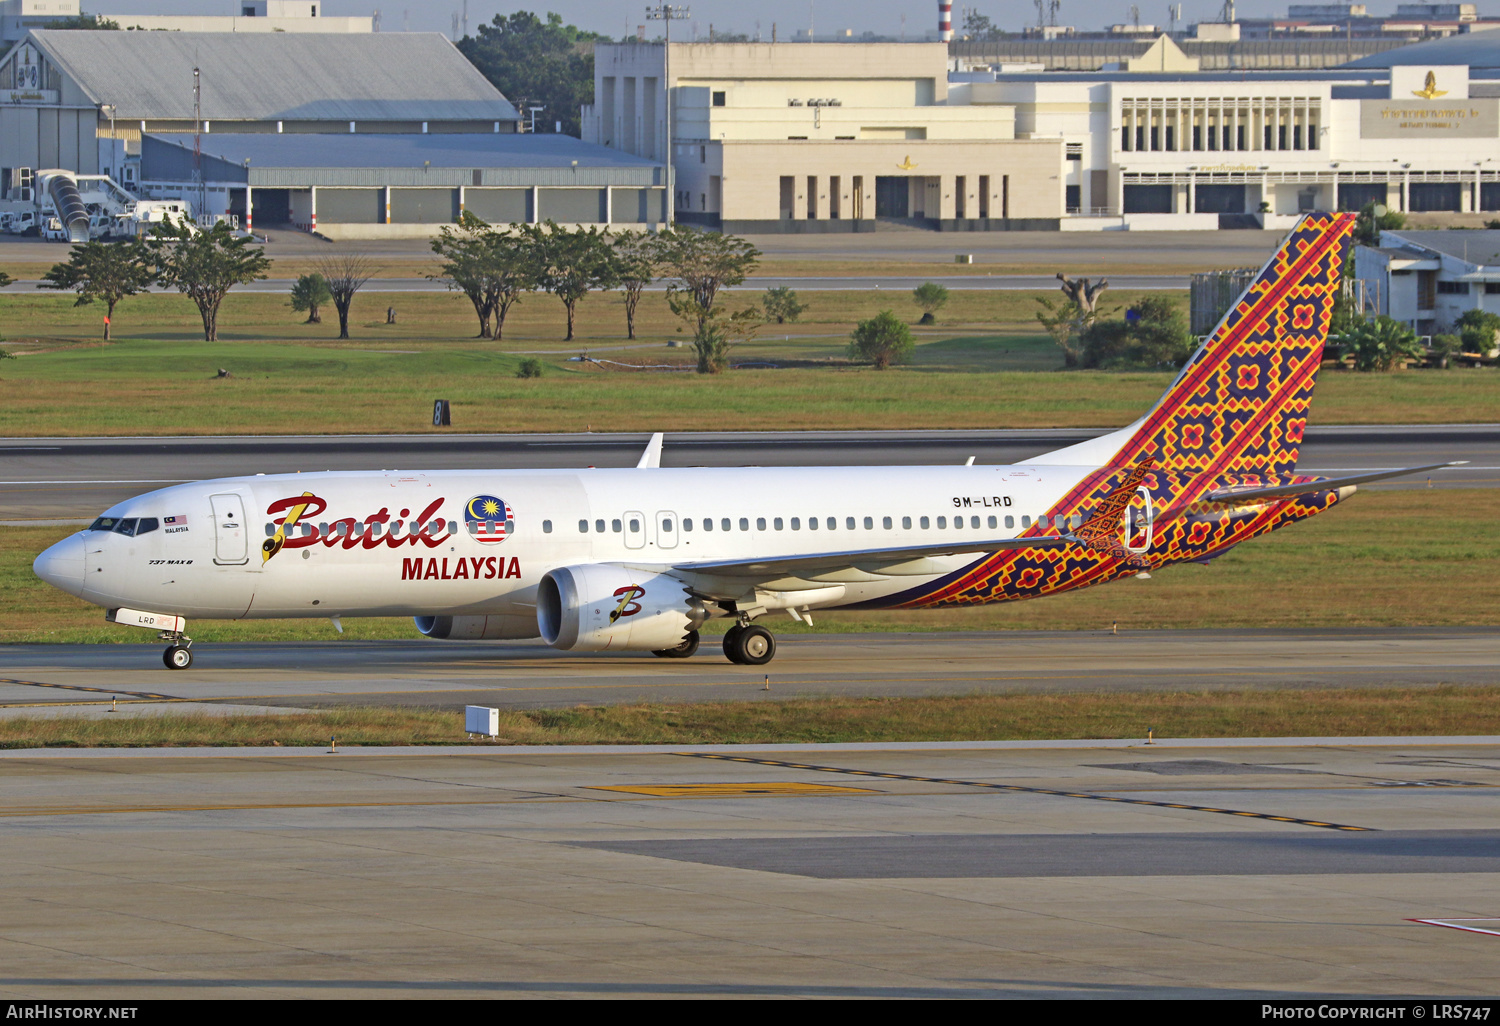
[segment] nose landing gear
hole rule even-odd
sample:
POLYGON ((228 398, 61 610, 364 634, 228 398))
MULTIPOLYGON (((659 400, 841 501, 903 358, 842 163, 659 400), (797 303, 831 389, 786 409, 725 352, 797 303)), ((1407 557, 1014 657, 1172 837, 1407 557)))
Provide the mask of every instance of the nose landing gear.
POLYGON ((193 662, 193 656, 191 652, 192 640, 180 631, 174 630, 170 630, 159 633, 159 640, 170 642, 163 654, 164 665, 171 670, 181 670, 189 668, 193 662))

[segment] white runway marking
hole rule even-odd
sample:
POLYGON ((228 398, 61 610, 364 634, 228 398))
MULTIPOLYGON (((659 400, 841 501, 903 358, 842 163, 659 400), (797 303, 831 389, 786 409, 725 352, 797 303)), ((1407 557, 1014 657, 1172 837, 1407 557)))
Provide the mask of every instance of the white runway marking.
POLYGON ((1411 919, 1407 921, 1431 925, 1445 927, 1463 931, 1490 935, 1495 936, 1500 936, 1500 928, 1483 928, 1465 924, 1478 923, 1490 923, 1500 927, 1500 919, 1411 919))

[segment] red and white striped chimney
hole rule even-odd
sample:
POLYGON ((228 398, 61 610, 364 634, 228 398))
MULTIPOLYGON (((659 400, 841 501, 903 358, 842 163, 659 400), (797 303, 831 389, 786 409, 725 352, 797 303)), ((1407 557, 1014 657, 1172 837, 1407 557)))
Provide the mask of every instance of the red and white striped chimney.
POLYGON ((952 5, 951 0, 938 0, 939 20, 938 24, 940 40, 944 42, 951 42, 953 38, 952 21, 952 5))

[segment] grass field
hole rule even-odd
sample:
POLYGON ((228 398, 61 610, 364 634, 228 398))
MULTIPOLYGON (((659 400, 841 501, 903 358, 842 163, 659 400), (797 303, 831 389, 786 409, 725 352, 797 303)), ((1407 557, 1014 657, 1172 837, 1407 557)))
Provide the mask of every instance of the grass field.
MULTIPOLYGON (((921 698, 815 699, 632 705, 501 712, 497 744, 744 744, 774 742, 866 742, 1144 738, 1150 729, 1158 739, 1301 736, 1421 736, 1500 734, 1500 688, 1441 687, 1311 691, 1236 691, 1207 693, 998 695, 921 698)), ((187 715, 106 718, 8 718, 0 721, 0 748, 282 745, 326 748, 332 736, 340 746, 470 744, 459 712, 406 708, 338 708, 300 715, 226 717, 187 715)))
MULTIPOLYGON (((1117 426, 1139 417, 1170 381, 1170 373, 1061 372, 1060 354, 1033 322, 1034 293, 955 292, 937 327, 919 330, 917 356, 908 367, 882 372, 845 363, 845 342, 854 322, 889 306, 915 317, 909 297, 855 292, 805 294, 812 307, 799 323, 767 327, 758 340, 735 351, 736 360, 757 366, 713 376, 616 366, 690 366, 690 351, 665 345, 683 336, 658 295, 642 300, 637 342, 623 340, 623 315, 616 296, 594 296, 582 303, 576 342, 562 343, 561 307, 549 297, 533 297, 516 309, 501 343, 467 338, 476 328, 466 299, 448 294, 369 295, 356 299, 350 342, 336 342, 332 310, 321 325, 303 325, 277 295, 231 295, 221 316, 222 342, 202 343, 196 310, 181 296, 153 295, 131 299, 117 310, 115 343, 94 341, 99 308, 76 308, 60 296, 0 295, 0 323, 20 359, 0 363, 0 436, 273 433, 379 433, 427 430, 435 397, 453 401, 455 432, 656 430, 680 425, 702 430, 1117 426), (542 379, 515 378, 524 355, 538 355, 547 366, 542 379), (383 323, 387 304, 398 306, 398 325, 383 323), (616 365, 570 361, 583 352, 616 365)), ((1452 422, 1492 420, 1500 406, 1500 374, 1488 369, 1371 374, 1324 373, 1312 408, 1315 423, 1452 422)), ((1127 304, 1134 295, 1121 291, 1110 302, 1127 304)))
MULTIPOLYGON (((1163 628, 1424 625, 1482 625, 1495 623, 1500 540, 1492 526, 1500 517, 1500 489, 1365 492, 1325 514, 1241 546, 1207 566, 1192 564, 1164 569, 1148 581, 1127 580, 1087 590, 1028 602, 950 610, 817 612, 815 632, 1029 629, 1102 630, 1117 621, 1123 630, 1163 628)), ((34 555, 72 528, 0 527, 0 608, 27 611, 0 624, 0 642, 156 642, 150 633, 106 624, 99 609, 45 585, 31 573, 34 555)), ((198 641, 267 641, 418 638, 410 619, 344 619, 345 634, 337 635, 327 620, 194 621, 189 632, 198 641)), ((782 616, 764 621, 781 634, 807 633, 809 629, 782 616)))

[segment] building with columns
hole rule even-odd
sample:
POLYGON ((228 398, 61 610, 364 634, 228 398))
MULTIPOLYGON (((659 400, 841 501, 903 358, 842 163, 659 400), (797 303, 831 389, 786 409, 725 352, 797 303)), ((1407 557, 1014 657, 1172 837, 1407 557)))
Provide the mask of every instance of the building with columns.
POLYGON ((1042 71, 1032 66, 951 65, 942 44, 671 44, 669 81, 663 44, 600 45, 596 52, 595 103, 584 107, 584 139, 623 151, 665 159, 666 99, 671 94, 675 209, 679 219, 739 231, 859 231, 889 220, 942 230, 1054 229, 1095 230, 1289 226, 1302 211, 1358 208, 1371 201, 1414 213, 1472 215, 1500 209, 1500 33, 1477 33, 1411 47, 1410 64, 1399 49, 1332 70, 1205 71, 1165 35, 1138 56, 1098 72, 1042 71))
POLYGON ((666 104, 671 95, 675 214, 678 220, 739 232, 832 232, 870 230, 878 218, 962 230, 1055 226, 1063 211, 1064 144, 1058 139, 1033 139, 1017 133, 1013 110, 1002 105, 950 104, 945 44, 671 43, 669 80, 665 44, 600 44, 595 51, 595 102, 583 108, 583 140, 659 160, 667 156, 666 104))

